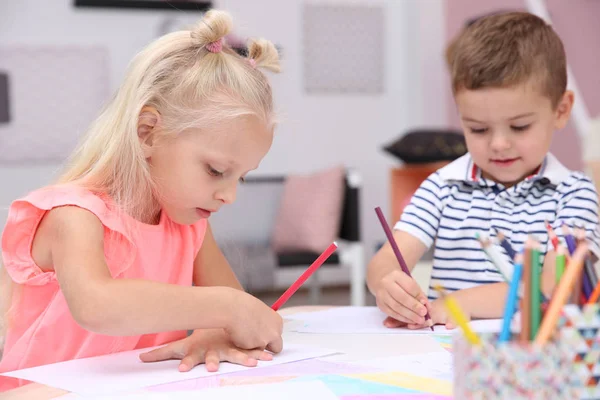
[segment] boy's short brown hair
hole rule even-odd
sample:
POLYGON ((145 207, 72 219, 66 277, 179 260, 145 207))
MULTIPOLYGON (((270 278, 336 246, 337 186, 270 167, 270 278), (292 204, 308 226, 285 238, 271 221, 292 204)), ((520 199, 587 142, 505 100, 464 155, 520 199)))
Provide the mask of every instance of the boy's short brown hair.
POLYGON ((562 41, 553 29, 542 19, 532 14, 523 12, 511 12, 483 17, 464 29, 449 45, 446 52, 446 58, 451 74, 453 94, 463 89, 472 90, 489 87, 507 87, 526 82, 532 79, 537 83, 543 94, 551 100, 553 108, 557 105, 565 92, 567 84, 566 57, 562 41))

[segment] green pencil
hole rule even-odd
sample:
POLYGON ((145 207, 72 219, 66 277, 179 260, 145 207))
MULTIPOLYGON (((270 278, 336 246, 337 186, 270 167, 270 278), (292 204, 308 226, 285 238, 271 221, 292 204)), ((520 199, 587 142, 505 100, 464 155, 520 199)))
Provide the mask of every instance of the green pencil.
POLYGON ((533 341, 537 335, 541 321, 541 268, 539 243, 535 241, 532 247, 531 256, 531 316, 530 339, 533 341))
POLYGON ((566 250, 564 246, 560 245, 559 244, 557 251, 556 260, 555 277, 557 286, 563 275, 565 270, 566 260, 566 250))

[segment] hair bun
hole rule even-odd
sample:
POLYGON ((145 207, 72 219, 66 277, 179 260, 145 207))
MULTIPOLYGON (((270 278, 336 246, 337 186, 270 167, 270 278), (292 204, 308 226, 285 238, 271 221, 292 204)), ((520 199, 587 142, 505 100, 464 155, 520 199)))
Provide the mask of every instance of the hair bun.
POLYGON ((272 42, 265 39, 258 39, 250 41, 248 52, 248 57, 254 61, 257 67, 267 69, 274 72, 280 72, 279 54, 277 49, 272 42))
POLYGON ((191 37, 195 39, 203 46, 210 43, 216 42, 224 37, 231 32, 233 24, 230 14, 224 11, 216 10, 209 10, 192 30, 191 37))

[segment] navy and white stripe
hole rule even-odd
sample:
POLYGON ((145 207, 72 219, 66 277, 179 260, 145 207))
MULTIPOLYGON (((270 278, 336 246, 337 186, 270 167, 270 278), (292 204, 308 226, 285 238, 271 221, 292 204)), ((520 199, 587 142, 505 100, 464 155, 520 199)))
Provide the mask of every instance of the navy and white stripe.
MULTIPOLYGON (((528 235, 532 235, 541 242, 543 255, 551 248, 544 221, 549 221, 557 234, 562 240, 561 222, 584 228, 594 254, 600 257, 600 236, 598 218, 598 198, 595 187, 591 180, 582 173, 569 171, 550 153, 536 174, 509 188, 481 176, 481 171, 472 163, 471 155, 467 154, 433 174, 423 182, 404 211, 400 221, 396 224, 395 229, 406 231, 421 240, 428 248, 435 243, 433 267, 429 292, 429 299, 437 299, 437 293, 432 289, 434 285, 440 285, 450 292, 484 284, 502 281, 502 277, 483 251, 474 234, 495 238, 496 232, 502 232, 516 251, 521 249, 528 235)), ((502 248, 503 256, 507 256, 502 248)))

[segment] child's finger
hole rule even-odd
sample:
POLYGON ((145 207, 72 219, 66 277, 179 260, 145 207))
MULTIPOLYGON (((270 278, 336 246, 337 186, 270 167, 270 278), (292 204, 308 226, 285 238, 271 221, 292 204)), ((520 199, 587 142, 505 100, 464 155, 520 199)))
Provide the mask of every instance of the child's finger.
POLYGON ((384 321, 383 324, 388 328, 397 328, 407 326, 407 323, 397 320, 391 317, 387 317, 384 321))
POLYGON ((220 361, 219 353, 217 351, 213 350, 207 350, 204 359, 207 371, 210 372, 215 372, 218 370, 220 361))
POLYGON ((389 312, 387 312, 388 315, 400 321, 408 323, 425 323, 424 318, 415 313, 413 310, 411 310, 395 300, 390 296, 383 300, 389 312))
POLYGON ((203 355, 201 351, 194 351, 196 352, 191 352, 183 358, 179 366, 179 372, 187 372, 191 370, 196 366, 202 363, 203 355))
POLYGON ((278 336, 277 338, 267 345, 266 349, 274 353, 279 353, 282 351, 283 347, 283 340, 281 336, 278 336))
POLYGON ((399 273, 394 275, 394 280, 401 286, 404 291, 412 297, 418 299, 425 297, 420 287, 416 281, 411 277, 403 273, 399 273))
POLYGON ((226 355, 225 359, 230 362, 233 363, 249 367, 255 367, 257 364, 257 359, 251 356, 246 352, 233 348, 231 348, 226 351, 226 355))
POLYGON ((392 300, 386 301, 389 306, 397 312, 405 316, 415 323, 420 323, 427 312, 427 308, 419 301, 403 290, 403 288, 398 285, 392 285, 389 289, 388 293, 392 300), (408 310, 408 313, 404 312, 404 309, 408 310))
POLYGON ((175 346, 173 344, 164 346, 146 353, 142 353, 138 356, 142 362, 155 362, 174 359, 181 359, 182 355, 177 351, 175 351, 175 346))
POLYGON ((454 323, 450 321, 445 324, 446 329, 451 330, 455 329, 456 327, 454 323))
POLYGON ((248 350, 243 352, 248 355, 248 356, 257 360, 266 361, 270 361, 273 359, 273 355, 271 353, 258 349, 254 349, 256 350, 248 350))
MULTIPOLYGON (((411 322, 409 319, 402 316, 398 314, 386 304, 383 298, 384 297, 379 297, 375 299, 378 307, 383 313, 387 315, 390 320, 396 320, 400 322, 400 323, 407 324, 411 322)), ((388 319, 384 320, 384 325, 387 320, 388 319)))
POLYGON ((426 324, 409 324, 408 323, 407 328, 411 330, 415 330, 422 329, 428 327, 428 325, 426 324))

